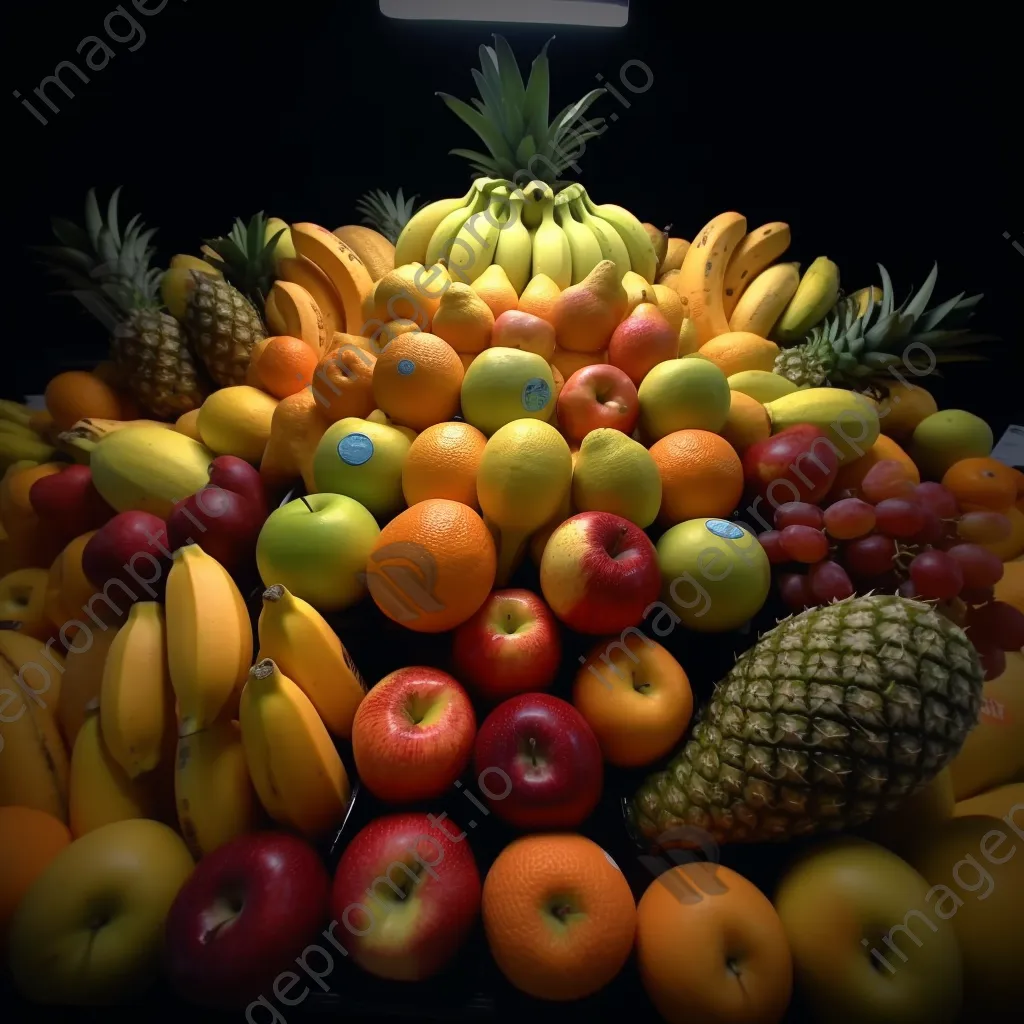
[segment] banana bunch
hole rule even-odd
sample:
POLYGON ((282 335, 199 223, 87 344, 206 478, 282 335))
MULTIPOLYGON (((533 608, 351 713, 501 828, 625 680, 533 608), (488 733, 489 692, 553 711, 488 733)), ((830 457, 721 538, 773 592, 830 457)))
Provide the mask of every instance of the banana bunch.
POLYGON ((519 295, 532 277, 545 273, 562 289, 582 281, 599 262, 610 258, 616 265, 620 278, 631 269, 653 285, 660 264, 651 238, 643 224, 629 211, 615 204, 595 205, 581 184, 571 184, 556 195, 550 186, 536 179, 521 189, 505 179, 478 178, 464 198, 440 200, 423 208, 410 219, 397 241, 395 267, 415 263, 431 266, 444 259, 454 282, 473 283, 492 263, 501 266, 519 295))
POLYGON ((0 475, 15 462, 27 461, 39 464, 49 461, 58 453, 51 440, 45 425, 47 419, 46 414, 29 409, 26 405, 8 400, 0 400, 0 475))
POLYGON ((773 339, 783 345, 793 345, 803 341, 806 335, 825 318, 838 299, 840 286, 839 267, 827 257, 821 256, 814 260, 802 277, 791 299, 785 308, 773 332, 773 339))

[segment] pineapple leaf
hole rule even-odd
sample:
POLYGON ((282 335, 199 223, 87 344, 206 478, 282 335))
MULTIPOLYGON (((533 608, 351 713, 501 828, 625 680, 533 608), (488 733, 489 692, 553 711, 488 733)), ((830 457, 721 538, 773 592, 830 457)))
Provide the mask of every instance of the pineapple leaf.
MULTIPOLYGON (((88 235, 77 225, 66 219, 54 217, 51 221, 51 228, 55 236, 63 245, 81 252, 88 248, 90 241, 88 235)), ((44 247, 49 249, 54 247, 44 247)))
POLYGON ((483 101, 476 97, 472 97, 471 101, 473 105, 482 115, 487 116, 488 114, 488 109, 483 101))
POLYGON ((988 356, 974 353, 938 353, 935 357, 936 362, 940 364, 974 362, 986 362, 990 361, 988 356))
POLYGON ((487 155, 474 150, 464 149, 454 149, 449 151, 449 155, 457 156, 480 164, 488 162, 491 159, 487 155))
POLYGON ((877 264, 882 281, 883 290, 883 294, 880 317, 883 318, 887 317, 892 313, 894 306, 893 288, 890 276, 883 265, 877 264))
MULTIPOLYGON (((108 230, 113 240, 115 248, 119 249, 121 245, 121 239, 118 231, 117 214, 118 200, 121 186, 117 186, 113 191, 108 202, 107 225, 108 230)), ((126 228, 126 234, 129 229, 126 228)))
POLYGON ((544 139, 548 131, 548 117, 550 102, 550 64, 546 54, 553 37, 546 42, 531 66, 530 78, 526 88, 524 103, 524 117, 526 128, 535 140, 544 139))
POLYGON ((513 156, 506 141, 488 120, 466 103, 449 94, 437 93, 453 113, 454 113, 481 138, 496 158, 512 160, 513 156))
POLYGON ((905 312, 911 316, 915 321, 924 313, 931 298, 937 279, 938 268, 936 262, 922 287, 914 296, 907 305, 905 312))
POLYGON ((923 315, 919 322, 919 329, 923 332, 928 332, 937 326, 952 310, 956 308, 963 298, 964 293, 962 292, 937 306, 923 315))
POLYGON ((102 217, 96 197, 95 189, 91 188, 87 193, 85 211, 86 230, 94 249, 98 249, 103 227, 102 217))
POLYGON ((530 162, 537 152, 536 146, 532 135, 528 135, 523 138, 516 152, 516 158, 522 167, 527 168, 530 162))
POLYGON ((471 74, 477 86, 481 99, 473 97, 474 106, 485 116, 492 116, 500 126, 503 113, 500 89, 477 69, 473 68, 471 74))
POLYGON ((494 39, 494 50, 498 73, 500 78, 500 88, 505 101, 503 105, 503 119, 506 130, 506 138, 513 139, 520 138, 524 130, 524 119, 525 87, 513 52, 505 37, 495 34, 494 39))

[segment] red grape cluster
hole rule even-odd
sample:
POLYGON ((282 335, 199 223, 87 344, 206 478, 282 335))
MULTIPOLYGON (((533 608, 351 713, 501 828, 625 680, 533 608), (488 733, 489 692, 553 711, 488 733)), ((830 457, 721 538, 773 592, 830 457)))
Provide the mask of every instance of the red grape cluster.
POLYGON ((761 534, 759 539, 772 565, 779 567, 778 584, 783 602, 794 612, 875 590, 936 602, 939 610, 965 629, 978 652, 988 679, 1000 675, 1005 670, 1005 652, 1024 648, 1024 615, 1012 606, 994 600, 994 586, 1003 576, 1003 562, 983 545, 1000 542, 1012 532, 1008 517, 989 511, 962 511, 953 492, 937 482, 915 483, 898 460, 882 460, 863 477, 858 496, 843 496, 823 509, 805 502, 788 502, 775 509, 774 528, 761 534))

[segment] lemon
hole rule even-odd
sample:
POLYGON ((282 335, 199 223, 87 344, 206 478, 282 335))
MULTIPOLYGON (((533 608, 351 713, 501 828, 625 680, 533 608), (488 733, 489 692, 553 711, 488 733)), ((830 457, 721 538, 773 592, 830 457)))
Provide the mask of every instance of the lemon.
POLYGON ((663 600, 680 618, 686 628, 704 632, 723 632, 739 628, 759 611, 768 597, 771 581, 771 568, 763 548, 754 534, 736 524, 720 519, 695 519, 679 523, 663 534, 656 546, 663 584, 663 600))
POLYGON ((747 370, 733 374, 727 378, 730 389, 743 393, 763 404, 785 396, 798 390, 797 385, 786 378, 772 372, 760 370, 747 370))
POLYGON ((203 402, 197 418, 197 429, 205 445, 217 454, 232 455, 256 464, 261 461, 270 433, 272 417, 277 406, 277 400, 254 387, 242 385, 223 388, 215 391, 203 402))
POLYGON ((653 523, 661 506, 662 484, 657 465, 647 448, 618 430, 611 428, 597 428, 589 432, 583 439, 572 475, 572 504, 580 511, 603 511, 623 517, 644 529, 653 523))
POLYGON ((396 427, 354 417, 346 417, 329 427, 318 444, 313 461, 314 480, 318 491, 345 495, 357 501, 379 519, 388 518, 404 507, 402 473, 405 459, 411 445, 409 437, 396 427))
POLYGON ((464 376, 461 392, 462 411, 465 420, 489 436, 508 423, 525 418, 547 421, 552 414, 555 401, 555 387, 550 365, 538 354, 518 349, 495 347, 486 349, 474 358, 464 376))
POLYGON ((731 394, 726 377, 717 366, 703 358, 667 360, 654 366, 642 381, 639 388, 640 424, 645 435, 654 442, 676 431, 686 429, 702 429, 717 433, 724 426, 730 410, 731 394))
POLYGON ((921 472, 923 479, 939 480, 954 463, 966 458, 988 456, 991 452, 994 442, 992 430, 984 420, 966 411, 953 409, 936 412, 920 421, 913 432, 909 453, 921 472))

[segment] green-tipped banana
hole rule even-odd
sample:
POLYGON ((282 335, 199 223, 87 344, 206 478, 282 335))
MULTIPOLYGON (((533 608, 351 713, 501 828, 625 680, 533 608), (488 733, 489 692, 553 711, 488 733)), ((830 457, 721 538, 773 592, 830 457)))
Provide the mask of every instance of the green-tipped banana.
POLYGON ((629 255, 631 269, 642 276, 651 284, 655 282, 658 266, 658 259, 651 239, 643 225, 631 212, 620 206, 612 204, 595 205, 584 189, 580 188, 582 201, 592 216, 611 225, 619 235, 625 245, 629 255))
POLYGON ((568 239, 572 258, 572 283, 576 284, 582 281, 604 257, 600 245, 591 231, 573 217, 570 205, 571 200, 575 197, 569 188, 563 191, 555 198, 555 217, 568 239))
POLYGON ((836 303, 840 285, 839 270, 836 264, 822 255, 814 260, 802 277, 795 294, 784 311, 773 332, 773 339, 783 344, 792 344, 800 342, 812 328, 822 321, 836 303))
POLYGON ((507 218, 509 209, 509 189, 503 185, 498 185, 490 192, 490 202, 485 210, 469 217, 452 244, 448 259, 448 270, 453 281, 471 285, 492 263, 500 234, 502 221, 507 218))
POLYGON ((398 238, 395 251, 395 267, 413 263, 424 263, 429 243, 439 224, 451 213, 463 209, 471 203, 476 193, 476 189, 474 184, 464 197, 458 198, 441 199, 429 204, 415 214, 407 223, 398 238))
POLYGON ((56 449, 38 436, 31 437, 12 431, 0 431, 0 472, 4 471, 16 462, 26 460, 42 463, 50 461, 56 453, 56 449))
POLYGON ((479 178, 474 181, 469 201, 451 212, 440 221, 432 235, 426 249, 423 261, 424 266, 432 266, 442 258, 447 259, 454 241, 470 216, 484 211, 488 204, 490 191, 499 185, 506 184, 502 179, 479 178))
POLYGON ((620 235, 610 223, 592 216, 581 197, 569 201, 569 205, 576 218, 594 235, 601 249, 603 259, 612 261, 616 265, 619 281, 631 268, 629 253, 620 235))
POLYGON ((540 181, 533 181, 524 190, 542 210, 542 222, 533 234, 533 275, 543 274, 553 279, 560 289, 568 288, 572 282, 572 256, 569 242, 563 230, 556 222, 554 216, 554 194, 550 186, 540 181))
POLYGON ((18 424, 28 428, 32 416, 32 412, 26 405, 8 400, 0 400, 0 419, 18 424))
POLYGON ((518 295, 522 294, 530 280, 533 255, 533 239, 523 220, 525 197, 522 189, 517 189, 510 195, 508 218, 502 222, 493 261, 502 267, 518 295))

